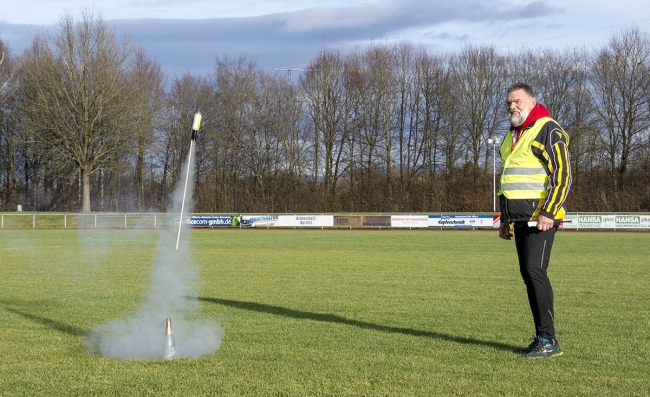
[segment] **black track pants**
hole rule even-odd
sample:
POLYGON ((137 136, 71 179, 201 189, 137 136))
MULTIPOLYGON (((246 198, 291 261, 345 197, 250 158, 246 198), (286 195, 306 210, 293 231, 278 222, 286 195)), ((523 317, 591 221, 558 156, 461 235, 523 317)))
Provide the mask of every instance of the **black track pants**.
POLYGON ((521 275, 526 286, 530 307, 533 317, 537 336, 550 339, 555 339, 553 299, 553 290, 547 272, 551 251, 557 226, 545 231, 540 231, 533 227, 529 227, 527 222, 515 222, 514 229, 515 240, 519 261, 521 275))

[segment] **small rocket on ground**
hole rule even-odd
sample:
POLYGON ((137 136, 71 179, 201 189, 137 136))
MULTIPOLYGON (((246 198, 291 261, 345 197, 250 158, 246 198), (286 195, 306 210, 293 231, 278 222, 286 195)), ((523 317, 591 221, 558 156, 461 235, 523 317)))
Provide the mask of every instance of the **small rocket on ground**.
POLYGON ((166 322, 165 332, 163 342, 163 359, 168 360, 172 359, 176 355, 175 346, 175 340, 173 335, 172 328, 171 319, 167 317, 166 322))

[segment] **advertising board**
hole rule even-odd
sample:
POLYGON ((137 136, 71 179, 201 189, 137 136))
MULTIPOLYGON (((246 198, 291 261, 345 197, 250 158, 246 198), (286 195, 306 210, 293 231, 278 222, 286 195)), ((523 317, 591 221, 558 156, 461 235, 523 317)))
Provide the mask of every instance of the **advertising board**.
POLYGON ((413 227, 420 228, 418 227, 427 228, 429 225, 429 219, 427 215, 392 215, 391 218, 391 227, 413 227))
POLYGON ((493 228, 493 215, 429 215, 428 219, 429 223, 429 227, 454 228, 493 228))
MULTIPOLYGON (((183 216, 183 225, 194 227, 227 227, 232 225, 233 216, 191 216, 187 217, 183 216)), ((178 225, 179 220, 180 216, 174 216, 173 221, 174 225, 178 225)))
POLYGON ((284 227, 330 227, 334 226, 334 215, 279 215, 277 221, 273 226, 284 227))

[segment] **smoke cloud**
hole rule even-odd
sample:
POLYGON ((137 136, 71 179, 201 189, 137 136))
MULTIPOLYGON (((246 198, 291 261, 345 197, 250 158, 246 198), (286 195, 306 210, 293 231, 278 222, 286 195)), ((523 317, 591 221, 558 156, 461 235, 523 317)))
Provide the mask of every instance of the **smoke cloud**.
MULTIPOLYGON (((91 352, 119 359, 161 359, 163 354, 163 342, 166 318, 171 318, 173 332, 176 342, 176 358, 196 357, 212 353, 219 348, 224 333, 219 324, 201 317, 199 301, 187 299, 187 296, 197 296, 198 271, 192 263, 187 234, 181 231, 178 249, 176 251, 176 242, 178 235, 178 227, 159 232, 157 256, 154 262, 150 282, 143 299, 137 307, 134 313, 126 318, 111 320, 97 327, 87 337, 87 348, 91 352)), ((187 187, 183 217, 192 210, 191 199, 194 186, 194 158, 191 152, 184 165, 182 178, 174 193, 172 209, 175 214, 180 214, 185 186, 187 187), (187 175, 188 161, 190 170, 187 175)))

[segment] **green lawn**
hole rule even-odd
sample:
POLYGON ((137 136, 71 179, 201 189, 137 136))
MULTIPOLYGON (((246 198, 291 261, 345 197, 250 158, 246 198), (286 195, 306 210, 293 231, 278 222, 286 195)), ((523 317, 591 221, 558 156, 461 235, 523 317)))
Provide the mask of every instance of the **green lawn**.
MULTIPOLYGON (((90 336, 100 325, 132 315, 148 293, 153 270, 168 246, 159 243, 159 230, 0 230, 0 271, 4 281, 0 290, 0 396, 73 395, 372 396, 545 396, 650 396, 650 233, 559 231, 549 271, 556 297, 556 328, 565 355, 545 360, 526 360, 511 353, 512 348, 527 345, 534 329, 516 263, 514 243, 498 239, 496 231, 275 230, 218 229, 185 231, 181 238, 190 245, 179 268, 182 273, 198 272, 188 292, 174 298, 198 306, 201 319, 220 324, 224 334, 218 351, 195 358, 119 360, 88 349, 90 336)), ((182 350, 184 341, 175 331, 177 350, 182 350)), ((164 328, 160 329, 161 348, 164 328)))

